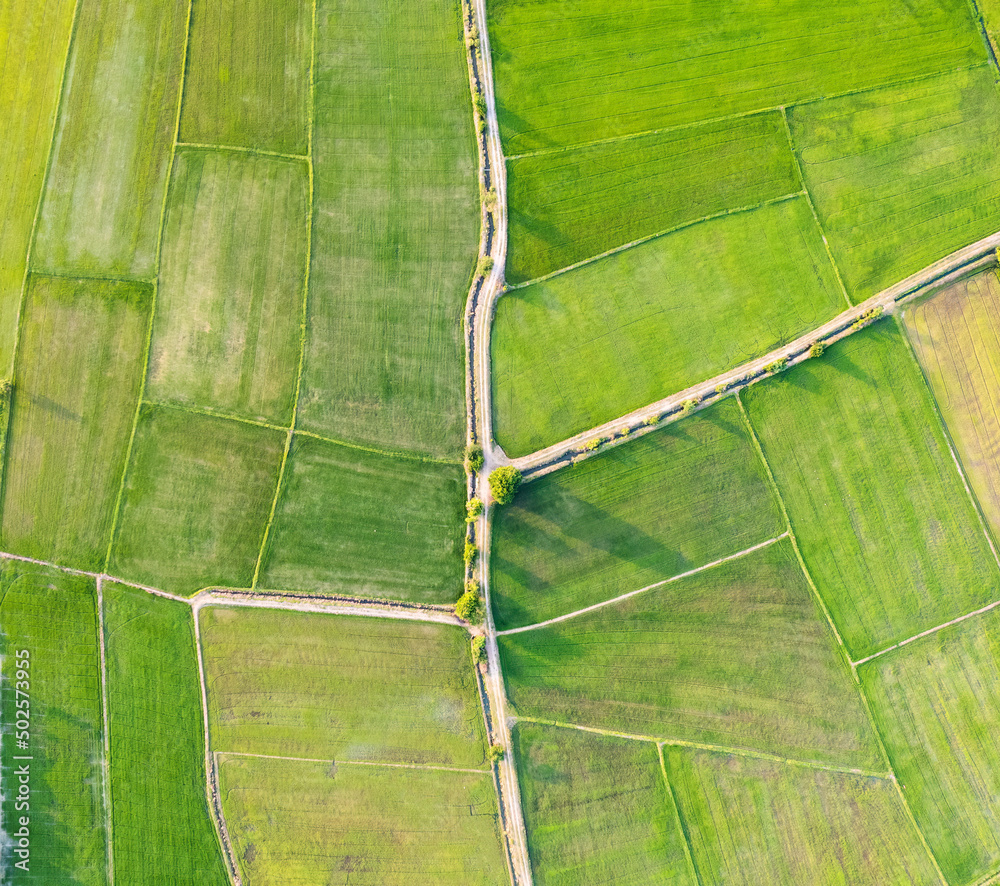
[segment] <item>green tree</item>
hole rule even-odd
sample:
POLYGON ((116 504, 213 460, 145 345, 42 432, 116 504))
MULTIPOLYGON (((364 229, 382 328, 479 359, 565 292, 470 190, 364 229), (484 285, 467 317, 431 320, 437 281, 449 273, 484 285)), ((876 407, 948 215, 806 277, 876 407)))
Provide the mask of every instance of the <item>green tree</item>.
POLYGON ((489 476, 489 484, 492 495, 498 504, 505 505, 513 499, 522 481, 522 474, 517 468, 508 465, 494 469, 489 476))
POLYGON ((826 347, 824 343, 817 341, 810 346, 809 353, 810 358, 814 358, 822 356, 826 347))
POLYGON ((483 502, 477 497, 473 497, 467 501, 467 513, 466 522, 474 522, 480 515, 483 511, 483 502))
POLYGON ((472 624, 477 624, 481 622, 483 617, 481 602, 477 591, 466 591, 459 598, 455 606, 455 612, 458 617, 472 624))
POLYGON ((470 472, 476 473, 482 469, 484 462, 483 449, 479 446, 473 445, 469 445, 466 450, 465 457, 466 464, 470 472))

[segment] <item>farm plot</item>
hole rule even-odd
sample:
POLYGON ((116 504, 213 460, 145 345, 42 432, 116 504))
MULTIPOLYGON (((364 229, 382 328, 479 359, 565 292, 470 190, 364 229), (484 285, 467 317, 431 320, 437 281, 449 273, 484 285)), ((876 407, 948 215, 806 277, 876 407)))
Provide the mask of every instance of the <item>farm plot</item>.
POLYGON ((509 697, 519 714, 661 738, 754 749, 799 760, 820 761, 877 771, 881 765, 874 738, 847 666, 803 576, 788 540, 609 606, 549 626, 499 638, 509 697))
POLYGON ((405 621, 259 609, 202 609, 201 621, 213 750, 311 758, 430 764, 485 769, 484 727, 471 659, 468 635, 462 628, 405 621))
POLYGON ((837 315, 845 301, 805 198, 798 198, 698 224, 503 296, 498 303, 493 339, 495 425, 497 440, 512 457, 522 455, 619 416, 762 354, 837 315))
POLYGON ((429 0, 421 3, 321 0, 318 6, 316 73, 314 225, 306 356, 299 415, 300 427, 325 435, 389 449, 410 449, 437 456, 457 456, 464 442, 465 414, 463 312, 478 248, 480 226, 469 85, 458 0, 429 0))
POLYGON ((666 763, 682 817, 690 835, 695 862, 705 886, 756 886, 763 883, 785 886, 804 884, 938 884, 942 883, 906 812, 894 785, 888 780, 818 770, 678 748, 665 750, 666 763))
POLYGON ((695 886, 697 881, 687 859, 682 831, 662 772, 656 747, 652 744, 522 723, 513 732, 534 880, 540 886, 588 886, 613 882, 619 886, 645 886, 650 883, 695 886))
POLYGON ((836 0, 820 5, 804 0, 779 3, 730 1, 702 4, 634 0, 611 7, 599 0, 537 0, 529 3, 508 1, 490 4, 489 28, 498 92, 498 109, 506 153, 510 155, 764 109, 893 82, 986 61, 986 50, 967 3, 957 0, 918 5, 878 0, 859 5, 853 0, 836 0))
POLYGON ((75 0, 9 0, 0 6, 0 55, 4 60, 0 73, 0 120, 4 121, 5 146, 0 155, 0 249, 0 376, 8 376, 11 370, 23 280, 36 209, 41 193, 46 162, 58 105, 60 84, 69 45, 75 0))
POLYGON ((276 488, 286 434, 270 429, 167 408, 143 406, 136 431, 131 462, 126 478, 120 519, 108 567, 113 574, 188 595, 209 585, 250 586, 276 488))
POLYGON ((906 329, 980 504, 995 534, 1000 534, 1000 389, 1000 284, 995 274, 990 272, 959 283, 942 293, 906 311, 904 319, 906 329))
POLYGON ((505 275, 510 283, 521 283, 623 245, 714 214, 753 206, 801 189, 781 113, 767 113, 571 149, 511 158, 507 165, 510 230, 505 275))
POLYGON ((72 883, 76 886, 103 886, 107 881, 106 811, 103 796, 105 774, 95 588, 92 580, 29 564, 5 561, 0 566, 0 653, 2 657, 2 704, 0 714, 4 727, 0 780, 4 842, 0 850, 0 870, 9 886, 33 883, 72 883), (19 839, 26 838, 28 871, 14 867, 23 857, 15 853, 19 839), (25 746, 15 745, 24 735, 25 746), (31 793, 21 793, 22 784, 31 793))
POLYGON ((996 148, 1000 134, 1000 99, 992 68, 984 66, 905 85, 789 109, 789 120, 802 163, 805 180, 852 299, 859 301, 958 249, 1000 229, 1000 160, 996 148))
POLYGON ((154 274, 166 178, 175 131, 186 37, 188 4, 179 2, 137 4, 128 0, 109 0, 103 3, 81 3, 67 67, 66 84, 41 211, 32 261, 33 269, 149 278, 154 274))
POLYGON ((904 791, 916 818, 951 884, 971 884, 1000 867, 1000 751, 996 739, 1000 723, 1000 615, 993 612, 923 639, 863 666, 858 672, 873 704, 875 716, 904 791))
POLYGON ((995 52, 1000 40, 1000 0, 977 0, 977 4, 980 11, 987 31, 995 52))
POLYGON ((180 126, 180 141, 247 147, 302 155, 308 151, 310 69, 312 52, 312 3, 247 0, 236 4, 219 0, 193 0, 186 75, 180 126))
POLYGON ((5 551, 93 570, 103 567, 142 379, 144 351, 149 321, 151 289, 148 285, 31 276, 16 368, 0 533, 5 551))
POLYGON ((293 441, 282 490, 262 566, 260 585, 272 588, 400 599, 431 603, 450 603, 460 594, 465 488, 463 471, 459 465, 434 463, 370 452, 297 434, 293 441))
POLYGON ((302 314, 307 258, 308 171, 306 164, 237 153, 181 150, 175 159, 168 203, 148 384, 149 396, 285 425, 291 424, 299 363, 302 314))
POLYGON ((727 399, 693 417, 604 452, 569 469, 553 473, 523 487, 512 504, 494 513, 491 549, 491 596, 496 624, 501 629, 535 623, 619 596, 735 553, 780 534, 784 527, 734 399, 727 399))
POLYGON ((1000 598, 1000 574, 974 507, 951 458, 928 391, 897 326, 883 322, 838 344, 824 356, 745 392, 747 408, 784 499, 807 564, 853 657, 858 658, 1000 598))
POLYGON ((324 883, 333 886, 499 886, 510 882, 500 845, 495 794, 489 774, 386 768, 335 763, 249 759, 220 755, 220 773, 226 818, 245 881, 256 886, 293 886, 324 883))
POLYGON ((226 886, 229 882, 206 797, 205 742, 192 615, 187 605, 107 582, 104 589, 114 845, 115 883, 119 886, 142 886, 154 882, 196 883, 208 886, 226 886))

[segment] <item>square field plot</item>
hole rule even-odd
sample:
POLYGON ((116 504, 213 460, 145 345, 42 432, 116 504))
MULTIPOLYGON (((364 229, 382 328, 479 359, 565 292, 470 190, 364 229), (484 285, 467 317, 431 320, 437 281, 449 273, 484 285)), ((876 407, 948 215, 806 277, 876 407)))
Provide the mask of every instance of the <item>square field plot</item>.
POLYGON ((107 814, 104 801, 104 760, 97 608, 94 580, 31 564, 6 560, 0 563, 0 676, 3 681, 0 710, 3 731, 0 799, 6 840, 0 850, 0 868, 7 886, 72 883, 76 886, 104 886, 107 882, 107 814), (21 816, 28 816, 28 870, 14 867, 24 858, 14 853, 21 816), (25 797, 21 792, 22 784, 31 792, 25 797), (21 780, 27 767, 27 783, 21 780))
POLYGON ((906 330, 978 500, 995 536, 1000 535, 1000 281, 992 271, 958 283, 929 300, 906 310, 904 320, 906 330))
POLYGON ((986 49, 967 3, 961 0, 914 4, 888 0, 833 0, 819 5, 811 0, 724 0, 714 3, 692 3, 681 0, 623 0, 611 7, 603 0, 502 0, 489 4, 489 32, 497 84, 498 110, 505 151, 509 155, 764 109, 909 79, 915 76, 987 61, 986 49))
POLYGON ((617 886, 645 886, 652 883, 674 886, 696 886, 697 882, 685 851, 684 838, 654 744, 585 733, 575 730, 520 723, 513 734, 534 882, 540 886, 591 886, 613 883, 617 886))
POLYGON ((1000 571, 973 503, 954 464, 929 393, 899 329, 890 321, 884 321, 835 345, 827 354, 744 392, 747 408, 786 505, 807 565, 853 657, 857 659, 1000 598, 1000 571))
POLYGON ((805 197, 800 197, 688 227, 503 296, 498 303, 492 342, 496 438, 512 457, 523 455, 646 405, 763 354, 832 318, 846 303, 805 197))
POLYGON ((10 424, 2 516, 2 544, 5 551, 90 570, 103 569, 141 385, 152 290, 145 285, 34 276, 30 279, 22 327, 10 424))
POLYGON ((786 539, 753 553, 608 606, 545 627, 499 636, 508 694, 518 714, 654 737, 746 748, 806 761, 819 761, 870 770, 884 768, 853 679, 786 539))
POLYGON ((248 418, 290 425, 299 367, 307 250, 309 201, 308 168, 302 163, 238 153, 180 150, 175 160, 168 202, 147 389, 152 399, 183 403, 248 418))
POLYGON ((229 881, 206 799, 205 741, 192 613, 188 605, 105 581, 104 594, 113 815, 115 883, 124 886, 144 886, 151 883, 188 883, 200 886, 227 886, 229 881))
POLYGON ((782 114, 774 112, 591 145, 572 150, 547 152, 509 159, 507 166, 507 192, 510 226, 505 278, 515 284, 536 278, 623 245, 714 214, 753 206, 801 189, 782 114))
POLYGON ((851 296, 857 303, 958 249, 996 232, 1000 226, 1000 102, 993 68, 984 66, 881 90, 806 105, 789 110, 790 125, 801 160, 805 180, 851 296))
POLYGON ((247 587, 251 584, 274 494, 285 441, 284 432, 167 408, 144 406, 136 433, 109 570, 112 574, 188 595, 211 585, 247 587))
POLYGON ((182 80, 188 6, 181 2, 135 2, 131 0, 106 0, 100 3, 79 4, 57 128, 32 257, 33 269, 147 277, 154 275, 167 174, 173 143, 182 80))
POLYGON ((180 141, 239 146, 304 155, 308 149, 309 90, 312 49, 312 4, 293 0, 241 0, 235 3, 222 0, 195 0, 192 7, 183 105, 180 123, 180 141))
POLYGON ((939 886, 941 880, 891 781, 847 773, 824 771, 760 760, 678 748, 664 749, 667 768, 703 883, 721 886, 770 886, 900 884, 911 886, 939 886))
POLYGON ((575 466, 524 485, 511 505, 494 511, 491 550, 491 597, 497 626, 502 629, 536 623, 619 596, 743 550, 780 534, 785 527, 735 400, 730 398, 689 418, 602 453, 575 466))
POLYGON ((218 751, 325 759, 430 764, 485 769, 484 727, 467 633, 459 627, 405 621, 258 609, 214 608, 202 610, 201 623, 213 745, 218 751))
POLYGON ((263 561, 260 584, 269 588, 391 598, 433 603, 452 603, 461 591, 465 483, 462 467, 375 453, 297 434, 292 446, 274 522, 263 561))
POLYGON ((335 884, 339 886, 503 886, 510 881, 501 849, 496 799, 490 774, 360 766, 350 764, 251 759, 220 755, 220 774, 224 811, 244 881, 259 886, 288 886, 292 884, 335 884))
POLYGON ((1000 713, 1000 615, 995 611, 946 629, 862 666, 859 671, 905 796, 947 877, 952 885, 977 883, 1000 866, 1000 713))

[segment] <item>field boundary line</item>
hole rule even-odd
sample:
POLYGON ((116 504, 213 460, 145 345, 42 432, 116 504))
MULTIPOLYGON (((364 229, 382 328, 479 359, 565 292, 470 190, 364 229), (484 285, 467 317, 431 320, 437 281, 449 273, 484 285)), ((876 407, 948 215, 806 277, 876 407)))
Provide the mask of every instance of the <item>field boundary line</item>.
POLYGON ((789 531, 740 551, 636 590, 631 591, 608 600, 538 623, 497 632, 497 636, 505 636, 542 628, 592 612, 666 585, 708 570, 733 560, 738 559, 774 544, 789 536, 789 531))
POLYGON ((283 760, 295 762, 318 763, 333 765, 352 765, 382 768, 391 768, 417 770, 425 770, 490 775, 491 769, 478 769, 429 764, 372 761, 312 758, 230 751, 213 751, 216 756, 225 756, 283 760))
POLYGON ((207 417, 222 419, 269 429, 284 433, 288 433, 292 429, 268 422, 215 411, 209 408, 198 407, 187 404, 165 401, 153 400, 143 397, 142 401, 143 405, 161 409, 169 409, 207 417))
POLYGON ((429 464, 453 465, 458 466, 462 465, 463 461, 459 459, 445 459, 422 455, 412 452, 387 450, 352 442, 337 439, 299 428, 294 428, 295 435, 300 435, 347 448, 363 451, 382 456, 421 462, 429 464))
POLYGON ((809 198, 804 189, 768 199, 753 205, 737 207, 725 210, 685 222, 618 246, 559 269, 524 282, 508 286, 506 291, 510 293, 560 276, 650 242, 698 225, 730 216, 749 213, 801 197, 809 198))
POLYGON ((106 834, 108 879, 110 886, 115 886, 112 793, 110 770, 111 766, 111 757, 109 723, 108 694, 105 629, 103 598, 103 579, 99 576, 96 580, 96 599, 97 605, 102 707, 104 757, 102 770, 104 782, 104 801, 106 813, 106 834))
POLYGON ((677 825, 677 829, 681 836, 686 860, 691 873, 697 886, 702 886, 702 879, 694 860, 691 842, 687 827, 677 802, 675 794, 666 769, 662 743, 657 743, 657 751, 661 773, 663 778, 670 804, 674 812, 677 825))
POLYGON ((973 886, 996 886, 996 884, 1000 884, 1000 872, 987 875, 985 879, 976 882, 973 886))
POLYGON ((175 148, 205 151, 216 151, 226 153, 235 153, 244 155, 257 156, 295 162, 309 162, 309 156, 284 153, 249 147, 229 145, 215 145, 200 143, 177 141, 173 144, 175 148))
POLYGON ((854 307, 849 295, 838 265, 832 251, 824 228, 807 185, 801 160, 798 154, 787 114, 786 107, 782 104, 780 111, 788 143, 789 150, 792 157, 796 172, 817 228, 820 234, 824 247, 848 308, 854 307))
POLYGON ((784 501, 747 411, 738 391, 737 401, 756 450, 764 466, 774 493, 787 523, 794 550, 803 574, 823 612, 835 636, 842 655, 847 664, 880 754, 888 769, 889 779, 894 785, 907 815, 938 875, 943 886, 949 886, 939 864, 916 820, 899 784, 888 748, 880 731, 869 699, 860 680, 857 669, 805 562, 798 545, 784 501))
POLYGON ((65 279, 79 282, 96 281, 154 286, 157 278, 148 278, 131 275, 105 275, 82 272, 76 273, 56 271, 36 268, 31 271, 32 275, 38 277, 46 277, 58 279, 65 279))

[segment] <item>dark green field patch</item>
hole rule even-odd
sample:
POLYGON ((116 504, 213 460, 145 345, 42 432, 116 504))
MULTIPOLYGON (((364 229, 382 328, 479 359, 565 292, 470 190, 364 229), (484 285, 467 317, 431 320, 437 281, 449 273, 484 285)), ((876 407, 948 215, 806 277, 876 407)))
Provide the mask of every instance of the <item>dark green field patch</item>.
POLYGON ((213 608, 202 611, 201 622, 214 750, 322 759, 432 764, 485 769, 484 729, 467 635, 460 627, 407 621, 257 609, 213 608))
POLYGON ((451 603, 461 591, 464 500, 465 494, 464 473, 459 465, 432 463, 366 451, 296 434, 261 573, 261 587, 393 598, 435 603, 451 603))
POLYGON ((300 155, 307 153, 313 4, 286 0, 244 0, 237 4, 220 0, 195 0, 192 9, 183 105, 180 123, 180 141, 250 147, 300 155))
POLYGON ((185 604, 106 582, 104 589, 107 669, 108 673, 115 882, 119 886, 147 886, 151 883, 196 883, 200 886, 227 886, 229 881, 210 815, 206 793, 205 742, 192 614, 185 604))
POLYGON ((142 379, 144 351, 149 319, 151 288, 146 285, 32 276, 24 314, 11 413, 2 516, 2 543, 5 551, 95 571, 103 567, 142 379))
POLYGON ((523 486, 514 502, 494 513, 491 549, 491 594, 496 622, 500 629, 536 623, 633 591, 757 544, 783 532, 778 508, 768 489, 765 475, 733 399, 728 399, 678 424, 674 424, 523 486))
POLYGON ((512 158, 507 165, 507 192, 510 226, 505 276, 511 284, 527 281, 634 241, 713 214, 751 206, 801 189, 781 113, 774 112, 567 150, 512 158))
POLYGON ((643 735, 753 749, 798 760, 823 762, 877 770, 880 764, 875 740, 847 665, 786 540, 751 554, 603 608, 546 627, 499 637, 509 699, 521 715, 643 735))
POLYGON ((804 557, 851 654, 857 659, 1000 598, 1000 573, 971 500, 956 469, 927 388, 898 328, 890 321, 884 321, 835 345, 827 354, 744 392, 747 408, 784 499, 804 557))
POLYGON ((617 886, 645 886, 650 883, 695 886, 696 880, 685 854, 684 839, 660 764, 657 748, 652 744, 530 724, 519 724, 513 734, 534 882, 540 886, 592 886, 613 883, 617 886))
POLYGON ((789 119, 808 187, 851 296, 857 302, 959 249, 1000 229, 1000 100, 993 68, 981 67, 906 85, 789 109, 789 119))
POLYGON ((285 439, 284 432, 172 409, 144 406, 136 432, 119 523, 109 567, 112 574, 189 595, 209 585, 250 586, 275 492, 285 439))
POLYGON ((35 884, 72 884, 76 886, 104 886, 107 881, 107 814, 104 802, 105 775, 96 597, 94 580, 10 560, 0 563, 0 651, 3 735, 0 780, 4 841, 0 849, 0 868, 7 886, 35 884), (14 867, 19 862, 27 864, 27 868, 14 867), (23 847, 28 855, 16 852, 23 847))

